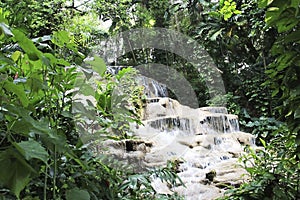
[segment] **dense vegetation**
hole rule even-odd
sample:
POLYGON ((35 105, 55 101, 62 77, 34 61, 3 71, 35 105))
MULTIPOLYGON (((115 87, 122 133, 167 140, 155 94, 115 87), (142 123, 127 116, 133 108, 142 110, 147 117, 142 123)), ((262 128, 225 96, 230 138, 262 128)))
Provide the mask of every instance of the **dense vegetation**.
POLYGON ((89 130, 75 125, 87 123, 80 121, 82 112, 74 114, 74 105, 82 111, 95 114, 94 120, 100 127, 96 133, 102 136, 117 139, 128 138, 128 121, 139 123, 139 110, 135 109, 116 116, 110 103, 113 89, 123 77, 131 83, 130 98, 121 99, 131 105, 137 105, 143 100, 140 94, 140 89, 130 77, 136 75, 136 71, 131 69, 123 70, 115 77, 105 74, 106 67, 101 58, 97 57, 87 66, 82 63, 95 46, 99 46, 99 40, 123 31, 143 27, 147 28, 158 27, 173 29, 191 37, 202 45, 212 58, 221 72, 227 94, 217 99, 210 99, 205 83, 206 79, 181 57, 172 53, 161 50, 147 48, 133 51, 106 65, 136 66, 145 63, 161 63, 180 71, 190 82, 197 95, 199 106, 217 105, 226 100, 230 112, 239 115, 242 129, 257 136, 257 144, 266 147, 261 152, 254 152, 250 149, 245 149, 250 153, 241 160, 245 163, 250 160, 255 165, 251 167, 245 166, 251 177, 251 181, 242 185, 238 188, 229 188, 227 199, 300 199, 300 64, 299 49, 300 35, 299 0, 222 0, 215 2, 201 0, 177 1, 172 3, 168 0, 156 1, 152 0, 144 1, 125 0, 111 1, 98 0, 78 2, 65 0, 40 1, 26 0, 20 2, 16 0, 8 0, 0 3, 0 94, 0 199, 161 199, 176 199, 180 197, 155 194, 150 184, 150 177, 154 174, 172 184, 178 179, 172 163, 163 168, 143 173, 137 173, 116 163, 110 165, 101 157, 95 157, 82 141, 81 133, 89 130), (99 83, 96 93, 97 109, 74 103, 74 86, 78 80, 88 96, 93 89, 82 83, 89 80, 89 68, 96 69, 105 84, 99 83), (97 19, 111 23, 106 30, 97 19), (84 77, 77 69, 84 69, 84 77))

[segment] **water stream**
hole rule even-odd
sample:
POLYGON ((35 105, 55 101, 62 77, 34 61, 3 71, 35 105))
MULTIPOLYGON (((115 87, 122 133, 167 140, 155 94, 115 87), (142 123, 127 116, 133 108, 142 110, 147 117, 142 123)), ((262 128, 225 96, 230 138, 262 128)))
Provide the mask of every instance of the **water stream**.
POLYGON ((200 199, 215 199, 223 194, 223 184, 232 185, 232 186, 241 184, 244 179, 242 176, 245 172, 242 168, 237 166, 237 159, 243 152, 244 145, 254 145, 254 139, 252 135, 247 133, 241 132, 239 129, 237 116, 229 114, 225 107, 209 107, 194 109, 182 105, 175 100, 166 97, 162 98, 155 98, 149 99, 145 109, 143 121, 144 125, 133 128, 136 135, 145 141, 151 142, 153 145, 145 154, 143 162, 145 166, 150 167, 159 166, 163 164, 168 160, 176 160, 180 161, 179 172, 178 174, 187 187, 180 186, 175 188, 168 189, 158 180, 154 181, 153 186, 161 193, 168 193, 177 192, 182 195, 187 199, 193 200, 200 199), (216 172, 216 177, 211 181, 207 179, 207 174, 211 172, 216 172))
POLYGON ((148 98, 144 109, 142 121, 143 125, 132 124, 131 128, 135 136, 139 138, 139 141, 130 142, 126 141, 117 145, 113 142, 107 141, 106 145, 110 148, 111 154, 117 155, 123 158, 129 158, 134 160, 136 166, 136 170, 142 170, 148 168, 165 165, 168 160, 178 161, 178 175, 182 180, 186 187, 180 186, 174 188, 170 188, 158 179, 154 179, 152 184, 158 193, 169 194, 176 192, 183 196, 188 200, 204 200, 215 199, 223 195, 224 191, 224 185, 237 186, 247 179, 246 172, 243 168, 239 166, 238 159, 243 153, 245 145, 255 146, 255 139, 252 135, 239 130, 238 117, 228 113, 226 107, 204 107, 195 109, 182 105, 177 101, 167 97, 167 90, 165 86, 151 79, 144 77, 140 77, 140 82, 145 88, 145 92, 148 98))

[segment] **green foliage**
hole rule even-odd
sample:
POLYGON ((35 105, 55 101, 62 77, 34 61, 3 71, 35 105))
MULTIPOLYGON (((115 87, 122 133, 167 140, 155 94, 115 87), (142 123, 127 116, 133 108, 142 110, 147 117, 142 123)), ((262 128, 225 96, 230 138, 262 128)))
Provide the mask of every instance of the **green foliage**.
POLYGON ((68 200, 77 199, 86 200, 90 200, 90 196, 88 192, 84 190, 75 189, 71 189, 67 191, 66 194, 66 199, 68 200))
POLYGON ((259 150, 256 152, 250 148, 245 149, 249 153, 242 158, 244 166, 250 176, 249 182, 244 183, 238 188, 232 188, 225 193, 232 195, 222 198, 223 199, 288 199, 295 199, 299 198, 300 181, 299 176, 299 162, 292 154, 296 147, 295 143, 289 142, 290 138, 286 136, 286 127, 282 127, 276 131, 276 135, 269 144, 261 139, 264 149, 259 150))
MULTIPOLYGON (((12 35, 3 36, 4 42, 16 42, 20 49, 16 51, 8 48, 7 51, 2 51, 1 70, 1 134, 2 138, 1 162, 3 177, 1 181, 1 185, 9 189, 18 198, 20 198, 20 192, 32 182, 42 183, 45 179, 44 190, 44 198, 47 197, 47 190, 52 191, 52 197, 56 199, 58 168, 59 160, 65 151, 73 152, 71 144, 76 140, 72 123, 71 118, 66 116, 71 116, 70 108, 71 104, 71 96, 66 92, 72 88, 74 80, 74 68, 67 69, 69 64, 68 62, 55 57, 50 53, 44 53, 37 49, 32 40, 28 39, 20 30, 16 29, 11 30, 12 35), (47 180, 52 180, 52 189, 47 187, 47 180), (48 174, 51 170, 52 175, 48 174)), ((60 35, 58 39, 63 39, 64 35, 60 35)))
MULTIPOLYGON (((279 95, 281 104, 277 109, 279 110, 281 116, 287 123, 291 134, 297 133, 297 137, 294 141, 298 146, 296 151, 294 152, 297 157, 300 158, 300 145, 299 141, 300 136, 299 131, 300 131, 299 105, 300 104, 299 97, 300 69, 298 52, 299 50, 299 44, 298 46, 299 38, 295 35, 299 30, 299 15, 298 11, 299 1, 293 1, 285 2, 279 1, 274 1, 268 4, 266 15, 266 22, 269 27, 275 27, 280 34, 273 45, 271 51, 272 54, 275 58, 272 63, 268 67, 267 74, 272 78, 272 82, 268 82, 274 89, 273 96, 279 95)), ((292 136, 290 140, 294 140, 292 136)))
POLYGON ((71 33, 74 39, 74 42, 79 46, 86 51, 85 55, 89 52, 89 48, 93 45, 95 41, 106 36, 107 36, 107 31, 103 25, 99 20, 94 20, 99 18, 98 17, 97 15, 94 11, 90 10, 89 12, 84 14, 82 13, 79 15, 75 15, 69 19, 65 21, 63 25, 64 29, 71 33))
POLYGON ((232 194, 225 199, 298 199, 300 186, 299 177, 299 130, 300 130, 298 118, 299 96, 299 70, 298 53, 299 49, 297 32, 299 28, 299 18, 298 13, 299 5, 299 1, 276 1, 259 1, 259 6, 266 10, 265 18, 266 26, 265 30, 272 29, 276 31, 275 39, 270 49, 270 61, 268 66, 266 66, 266 72, 270 79, 267 79, 263 86, 268 86, 272 91, 272 97, 279 98, 276 109, 280 118, 285 124, 280 123, 272 118, 265 118, 261 117, 245 124, 247 127, 255 127, 256 134, 260 137, 260 143, 263 145, 264 149, 257 152, 250 150, 249 154, 245 156, 243 161, 247 170, 251 176, 250 182, 244 184, 239 188, 231 190, 232 194), (266 138, 267 142, 262 138, 266 138))
MULTIPOLYGON (((185 18, 189 18, 190 24, 185 29, 181 30, 196 39, 199 43, 203 45, 213 59, 216 65, 222 74, 222 77, 227 93, 234 95, 233 101, 240 107, 240 110, 246 109, 253 117, 268 116, 275 114, 273 109, 276 104, 272 99, 269 85, 262 85, 268 77, 263 73, 269 61, 270 56, 269 51, 271 45, 274 41, 275 34, 273 29, 264 30, 264 10, 259 8, 255 0, 244 0, 242 1, 222 1, 218 2, 200 1, 190 1, 190 3, 182 6, 176 12, 185 13, 185 18), (226 20, 223 19, 226 14, 226 20)), ((189 80, 194 81, 195 77, 190 77, 189 80)))
POLYGON ((224 1, 220 1, 220 4, 222 8, 221 8, 219 12, 223 16, 225 21, 226 21, 230 18, 231 18, 233 14, 241 14, 241 11, 237 10, 236 7, 236 2, 234 2, 231 0, 226 0, 224 1))
POLYGON ((169 5, 169 1, 165 0, 158 1, 152 0, 144 1, 122 0, 113 1, 111 0, 107 1, 103 0, 97 0, 92 3, 92 8, 94 8, 98 14, 100 18, 104 21, 111 20, 111 25, 109 28, 109 32, 112 33, 121 32, 127 30, 131 28, 150 27, 156 26, 157 27, 163 27, 167 24, 167 20, 165 20, 165 15, 169 5))
POLYGON ((136 80, 137 76, 137 71, 131 68, 127 68, 120 70, 114 77, 108 74, 104 74, 106 67, 102 59, 95 57, 94 61, 87 61, 89 65, 82 68, 84 73, 82 75, 77 84, 80 88, 78 94, 82 97, 90 98, 89 96, 95 99, 95 104, 88 100, 87 101, 88 106, 83 102, 76 102, 74 107, 78 119, 77 123, 81 133, 82 137, 86 137, 86 142, 92 139, 91 144, 97 143, 98 139, 108 136, 113 139, 125 139, 131 137, 130 123, 142 124, 139 119, 143 116, 141 112, 145 101, 143 93, 143 89, 136 80), (93 80, 93 76, 91 76, 90 69, 95 69, 102 78, 98 80, 93 80), (108 134, 107 129, 111 129, 113 131, 108 134))
MULTIPOLYGON (((0 144, 0 183, 1 191, 0 198, 9 199, 72 199, 76 198, 97 200, 102 199, 118 199, 123 192, 119 187, 120 183, 129 176, 128 172, 105 165, 101 159, 94 156, 84 145, 80 136, 81 132, 75 125, 76 120, 73 110, 74 86, 79 74, 75 69, 80 67, 75 63, 77 57, 81 57, 76 45, 66 31, 56 31, 50 36, 45 37, 40 40, 30 40, 20 29, 12 28, 5 24, 3 18, 1 26, 1 44, 5 44, 0 55, 0 94, 0 133, 1 137, 0 144), (44 45, 43 51, 37 48, 46 43, 42 42, 46 40, 49 45, 44 45)), ((126 122, 129 118, 133 121, 137 120, 137 110, 132 114, 125 113, 115 122, 109 121, 107 117, 113 115, 111 106, 105 116, 104 111, 108 106, 102 107, 104 100, 100 98, 102 92, 99 92, 97 115, 98 119, 104 127, 103 131, 109 136, 109 128, 121 121, 126 122)), ((127 89, 136 93, 131 98, 127 99, 132 105, 139 102, 139 89, 135 90, 136 85, 128 74, 135 73, 128 70, 120 72, 116 78, 119 82, 115 82, 112 77, 108 79, 107 87, 114 86, 108 90, 102 90, 104 94, 112 95, 113 88, 118 83, 130 81, 127 89)), ((87 67, 103 75, 106 68, 101 58, 96 57, 87 67)), ((152 188, 148 188, 147 193, 155 194, 152 188)), ((138 193, 145 196, 142 191, 138 193)), ((131 199, 130 194, 125 194, 131 199)))
POLYGON ((2 151, 0 155, 0 159, 1 177, 0 179, 1 183, 1 187, 9 188, 9 189, 19 200, 20 196, 20 193, 25 187, 32 178, 36 172, 26 161, 23 157, 18 154, 13 148, 11 148, 4 151, 2 151))
POLYGON ((148 198, 146 199, 169 199, 176 200, 183 199, 176 194, 172 195, 165 195, 157 194, 153 193, 153 188, 151 184, 151 180, 155 178, 159 178, 162 182, 164 182, 170 186, 170 185, 174 186, 178 185, 179 181, 180 185, 184 185, 183 183, 176 173, 174 169, 174 163, 170 161, 168 161, 167 166, 156 169, 151 170, 147 172, 144 174, 132 175, 130 176, 125 180, 124 181, 120 187, 120 190, 123 191, 123 195, 122 195, 124 199, 134 199, 136 200, 148 198))
POLYGON ((66 8, 66 0, 42 1, 38 1, 26 0, 21 2, 17 0, 8 0, 0 3, 0 7, 7 11, 6 17, 8 24, 18 28, 27 33, 32 37, 35 37, 43 35, 50 35, 54 31, 59 29, 64 20, 66 20, 71 14, 70 10, 66 8))
POLYGON ((278 129, 282 126, 284 126, 283 124, 273 118, 268 118, 261 116, 263 117, 257 118, 250 118, 248 122, 246 124, 243 120, 242 123, 249 131, 250 132, 258 138, 261 138, 265 140, 265 141, 269 141, 276 135, 275 132, 278 129))
MULTIPOLYGON (((133 79, 138 73, 131 69, 122 70, 116 77, 105 75, 105 65, 101 58, 96 57, 86 66, 81 66, 85 54, 89 53, 89 45, 94 43, 95 39, 105 37, 109 32, 103 32, 94 18, 98 17, 104 21, 111 20, 110 34, 136 27, 170 27, 191 36, 204 46, 215 62, 222 75, 228 94, 211 100, 204 81, 210 81, 179 56, 161 50, 147 49, 137 50, 119 58, 117 62, 129 66, 152 62, 165 64, 181 72, 190 83, 197 94, 200 105, 222 105, 227 101, 229 111, 240 116, 242 128, 258 137, 257 143, 263 145, 264 149, 256 153, 250 150, 248 155, 244 157, 245 167, 251 176, 251 181, 234 190, 229 199, 297 199, 299 192, 300 123, 299 50, 299 1, 265 0, 222 0, 218 2, 191 0, 169 5, 169 1, 133 1, 129 0, 109 1, 98 0, 75 6, 74 1, 57 0, 53 1, 21 1, 9 0, 0 3, 0 127, 0 173, 1 199, 74 199, 74 195, 83 199, 139 199, 143 198, 164 199, 180 198, 176 195, 172 196, 156 195, 150 184, 151 176, 157 176, 172 185, 178 177, 168 168, 143 174, 130 174, 126 171, 106 165, 104 161, 95 157, 86 146, 86 141, 106 137, 117 139, 130 137, 129 122, 140 123, 139 118, 144 101, 141 95, 142 90, 133 79), (84 96, 95 95, 96 106, 89 100, 86 105, 74 103, 74 83, 78 81, 84 96), (95 83, 96 87, 86 84, 92 76, 92 72, 97 72, 102 79, 95 83), (88 115, 89 123, 83 118, 79 121, 81 114, 88 115), (75 117, 73 112, 76 108, 83 111, 75 117), (78 71, 78 67, 83 69, 84 79, 78 71), (83 138, 92 134, 92 138, 83 138)), ((172 75, 170 79, 176 81, 178 77, 172 75)))

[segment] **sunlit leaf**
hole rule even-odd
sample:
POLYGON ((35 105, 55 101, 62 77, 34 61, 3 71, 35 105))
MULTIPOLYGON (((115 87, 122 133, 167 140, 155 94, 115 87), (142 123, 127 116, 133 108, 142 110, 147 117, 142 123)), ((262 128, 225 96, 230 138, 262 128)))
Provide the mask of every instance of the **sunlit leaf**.
POLYGON ((266 142, 261 138, 259 138, 259 139, 265 149, 267 147, 266 144, 266 142))
POLYGON ((17 85, 9 81, 6 81, 4 85, 4 88, 9 91, 17 95, 20 101, 24 107, 27 107, 29 102, 24 90, 25 89, 21 86, 23 85, 17 85))
POLYGON ((53 33, 53 36, 51 40, 53 43, 60 47, 62 47, 67 43, 69 43, 70 39, 69 33, 66 31, 57 31, 53 33))
POLYGON ((28 160, 35 158, 40 160, 44 162, 45 163, 47 163, 48 157, 49 156, 47 152, 44 147, 41 146, 41 144, 33 140, 28 140, 30 141, 24 141, 15 144, 16 148, 23 154, 27 161, 28 160))
POLYGON ((75 189, 68 190, 66 193, 66 200, 72 200, 76 199, 81 200, 90 200, 90 196, 88 192, 85 190, 81 190, 77 188, 73 188, 75 189))
POLYGON ((42 54, 36 47, 32 41, 33 40, 28 39, 25 35, 25 34, 20 31, 16 29, 13 30, 14 38, 18 43, 31 60, 33 60, 34 61, 39 59, 40 57, 41 59, 42 54))
POLYGON ((93 70, 99 74, 101 76, 103 76, 106 70, 106 65, 103 59, 97 56, 94 56, 94 60, 92 61, 87 61, 87 63, 91 65, 93 70))
POLYGON ((15 51, 12 55, 11 57, 14 62, 15 62, 19 59, 22 54, 20 51, 15 51))

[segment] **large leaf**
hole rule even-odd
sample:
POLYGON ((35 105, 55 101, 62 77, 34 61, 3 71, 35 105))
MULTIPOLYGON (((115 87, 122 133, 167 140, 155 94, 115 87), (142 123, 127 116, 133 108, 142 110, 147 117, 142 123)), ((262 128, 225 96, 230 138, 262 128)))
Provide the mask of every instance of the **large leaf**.
POLYGON ((294 42, 299 42, 300 40, 300 30, 296 30, 298 31, 293 32, 286 36, 285 35, 284 41, 285 43, 294 42))
POLYGON ((36 173, 35 172, 25 160, 13 149, 8 149, 0 154, 0 185, 1 185, 9 189, 19 199, 20 192, 22 191, 31 179, 32 174, 36 173))
POLYGON ((16 61, 21 57, 22 53, 19 51, 15 51, 11 56, 11 57, 14 62, 18 62, 16 61))
POLYGON ((286 11, 281 15, 280 16, 276 22, 276 25, 279 33, 280 33, 291 30, 292 29, 299 23, 299 20, 296 18, 291 18, 290 16, 290 12, 286 11))
POLYGON ((91 65, 93 70, 99 74, 101 76, 103 76, 106 70, 106 65, 103 59, 97 56, 94 56, 94 60, 92 61, 87 61, 87 63, 91 65))
POLYGON ((19 143, 14 144, 17 149, 23 154, 26 160, 29 160, 35 158, 40 160, 44 162, 45 163, 47 163, 48 157, 49 156, 47 152, 44 147, 41 146, 41 144, 33 140, 29 140, 31 141, 23 141, 19 143))
MULTIPOLYGON (((33 72, 27 80, 26 84, 30 87, 31 91, 32 92, 37 93, 42 89, 46 89, 46 87, 43 82, 41 75, 40 76, 39 72, 33 72)), ((35 95, 37 95, 36 93, 35 95)))
MULTIPOLYGON (((46 118, 42 118, 38 121, 34 119, 30 116, 31 114, 32 113, 28 110, 22 107, 18 107, 10 105, 5 105, 5 107, 8 111, 8 112, 18 116, 22 118, 20 123, 23 123, 27 125, 29 130, 39 134, 48 134, 50 130, 49 126, 49 122, 46 118)), ((18 130, 18 127, 16 127, 15 130, 18 130)))
POLYGON ((77 188, 73 188, 75 189, 68 190, 66 193, 66 200, 90 200, 90 196, 88 192, 85 190, 81 190, 77 188))
POLYGON ((95 89, 89 84, 84 83, 81 87, 80 90, 80 94, 84 95, 85 96, 94 96, 95 94, 95 89))
POLYGON ((297 54, 295 53, 297 52, 287 52, 284 54, 278 57, 277 65, 278 63, 278 65, 276 69, 278 70, 276 71, 281 71, 285 69, 291 65, 295 59, 297 54))
POLYGON ((27 107, 29 102, 25 93, 24 89, 21 85, 17 85, 9 81, 6 81, 4 85, 4 88, 9 91, 17 95, 20 101, 24 107, 27 107))
POLYGON ((41 138, 43 142, 43 144, 48 148, 46 149, 50 149, 54 150, 55 147, 56 149, 56 151, 62 153, 64 153, 67 149, 67 143, 65 135, 61 134, 59 134, 55 131, 53 130, 49 130, 47 134, 41 134, 41 138))
POLYGON ((66 31, 58 31, 53 33, 52 42, 57 45, 57 46, 62 47, 65 45, 63 44, 69 43, 70 39, 69 33, 66 31))
POLYGON ((16 29, 14 31, 13 29, 14 38, 18 43, 31 60, 37 60, 42 57, 42 53, 37 49, 32 40, 28 39, 25 35, 25 34, 20 31, 16 29))

